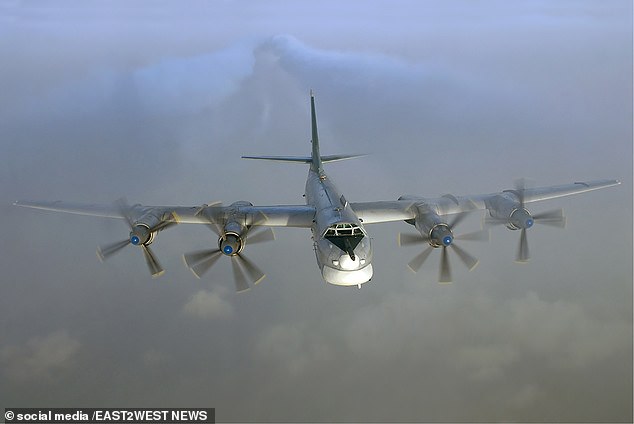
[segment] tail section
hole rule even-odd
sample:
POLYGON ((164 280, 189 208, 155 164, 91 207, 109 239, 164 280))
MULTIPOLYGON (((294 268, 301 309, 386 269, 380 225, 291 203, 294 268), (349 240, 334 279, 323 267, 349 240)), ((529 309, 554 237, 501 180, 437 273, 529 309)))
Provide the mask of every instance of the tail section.
POLYGON ((311 131, 312 137, 311 141, 312 145, 312 152, 310 157, 306 156, 242 156, 243 159, 253 159, 274 161, 283 162, 291 162, 309 164, 312 170, 318 173, 323 171, 322 163, 339 161, 364 156, 366 155, 333 155, 321 156, 319 146, 315 108, 314 92, 311 89, 310 93, 311 103, 311 131))
POLYGON ((316 118, 314 93, 312 89, 310 92, 311 104, 311 123, 312 135, 311 144, 312 142, 311 170, 318 172, 323 170, 321 158, 319 148, 319 143, 316 118))

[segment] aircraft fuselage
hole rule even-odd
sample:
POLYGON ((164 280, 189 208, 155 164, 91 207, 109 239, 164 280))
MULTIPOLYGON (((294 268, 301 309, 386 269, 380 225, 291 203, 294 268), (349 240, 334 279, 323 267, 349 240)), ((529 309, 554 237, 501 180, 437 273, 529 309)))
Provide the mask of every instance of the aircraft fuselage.
POLYGON ((370 280, 373 274, 371 242, 361 222, 346 200, 322 169, 318 171, 311 169, 308 174, 305 193, 307 204, 314 206, 316 211, 314 220, 311 230, 318 265, 322 273, 324 280, 331 284, 349 286, 362 284, 370 280))

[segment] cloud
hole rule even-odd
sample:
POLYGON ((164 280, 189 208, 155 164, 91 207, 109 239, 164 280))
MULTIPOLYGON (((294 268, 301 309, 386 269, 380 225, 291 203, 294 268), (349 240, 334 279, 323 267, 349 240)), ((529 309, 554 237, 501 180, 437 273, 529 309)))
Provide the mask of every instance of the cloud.
MULTIPOLYGON (((259 5, 238 1, 214 4, 199 2, 188 8, 139 4, 113 3, 104 8, 68 2, 68 8, 29 6, 3 28, 0 111, 0 183, 4 199, 0 267, 3 271, 0 322, 6 323, 0 354, 0 400, 27 406, 77 399, 86 404, 202 404, 216 398, 218 421, 579 421, 631 421, 631 167, 631 3, 486 2, 329 2, 311 5, 278 1, 259 5), (104 203, 125 195, 132 203, 196 205, 205 202, 246 200, 258 204, 302 204, 306 167, 239 160, 241 154, 305 155, 310 149, 309 88, 315 88, 323 153, 372 153, 366 158, 328 166, 329 175, 351 201, 394 199, 405 193, 427 196, 487 192, 511 188, 513 177, 541 175, 538 184, 565 183, 573 179, 622 178, 623 186, 546 204, 542 210, 565 207, 569 223, 567 231, 530 230, 533 261, 522 268, 511 263, 518 235, 500 228, 487 246, 467 246, 482 262, 469 274, 454 255, 454 286, 436 286, 438 254, 415 276, 404 268, 416 251, 395 249, 395 233, 407 230, 404 223, 367 226, 374 245, 375 278, 360 291, 331 286, 320 280, 307 230, 279 229, 276 243, 247 247, 244 253, 267 272, 267 280, 246 293, 234 294, 230 263, 219 264, 199 281, 182 265, 181 253, 216 245, 215 235, 203 226, 183 225, 162 232, 152 246, 167 272, 156 282, 149 277, 140 251, 130 248, 101 265, 94 256, 95 245, 127 237, 126 223, 17 209, 9 202, 24 198, 104 203), (56 391, 39 385, 37 376, 55 380, 56 391), (610 231, 596 222, 611 222, 610 231)), ((459 229, 467 233, 481 224, 475 215, 459 229)))
POLYGON ((59 372, 71 366, 74 358, 80 349, 81 343, 70 335, 66 330, 59 330, 42 337, 34 337, 30 339, 23 345, 11 345, 0 349, 0 362, 3 367, 4 374, 11 379, 20 382, 26 382, 51 378, 59 372))
POLYGON ((632 329, 631 324, 625 321, 600 319, 578 304, 559 300, 550 302, 540 299, 536 293, 531 292, 525 298, 512 300, 507 305, 508 317, 506 335, 525 351, 547 359, 551 365, 582 368, 610 357, 617 352, 627 348, 632 329))
POLYGON ((227 318, 233 315, 233 305, 222 297, 220 289, 215 289, 211 291, 203 289, 194 294, 184 306, 183 311, 188 315, 202 319, 210 319, 227 318))
POLYGON ((46 95, 23 96, 17 104, 7 105, 4 118, 8 118, 8 114, 14 118, 27 119, 45 113, 56 120, 83 117, 106 112, 124 115, 128 113, 140 116, 191 114, 215 106, 238 89, 243 79, 252 73, 254 61, 254 41, 243 41, 213 52, 187 57, 166 57, 154 63, 133 70, 112 68, 100 68, 80 79, 52 86, 46 95), (104 105, 111 110, 104 111, 104 105))
POLYGON ((334 359, 334 350, 326 340, 315 334, 307 336, 310 327, 303 322, 292 324, 279 324, 266 329, 258 339, 253 357, 267 362, 272 365, 281 367, 278 371, 289 376, 300 378, 307 371, 313 372, 334 359))
POLYGON ((485 381, 498 380, 504 377, 505 369, 517 362, 520 358, 520 350, 509 345, 484 344, 482 345, 473 345, 462 347, 455 353, 457 367, 466 371, 469 378, 485 381))
POLYGON ((169 355, 166 354, 156 349, 149 349, 143 353, 142 358, 142 362, 144 366, 150 369, 155 369, 164 366, 169 359, 169 355))

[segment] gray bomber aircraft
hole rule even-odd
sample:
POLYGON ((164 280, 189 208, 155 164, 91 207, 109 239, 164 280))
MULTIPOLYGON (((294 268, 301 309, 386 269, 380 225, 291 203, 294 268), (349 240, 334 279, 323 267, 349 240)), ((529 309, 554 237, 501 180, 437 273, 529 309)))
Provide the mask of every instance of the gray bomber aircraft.
POLYGON ((522 181, 517 182, 515 188, 492 194, 457 196, 447 195, 437 198, 405 196, 393 201, 349 203, 324 171, 323 163, 355 158, 360 155, 338 155, 322 156, 320 152, 315 110, 315 99, 311 90, 312 155, 305 157, 270 156, 244 156, 242 158, 310 164, 305 190, 306 205, 255 206, 243 200, 227 206, 216 204, 187 207, 129 205, 122 199, 112 206, 53 202, 18 201, 14 205, 43 210, 124 219, 131 230, 127 239, 97 249, 98 256, 103 260, 131 245, 140 247, 152 276, 162 275, 163 269, 150 247, 158 232, 181 223, 206 224, 218 237, 218 247, 189 253, 183 256, 186 265, 199 278, 223 256, 230 257, 237 291, 243 291, 262 280, 266 275, 243 254, 245 246, 275 239, 271 227, 310 228, 318 265, 326 282, 342 286, 358 286, 370 280, 373 274, 371 241, 364 224, 403 221, 415 227, 417 233, 399 234, 399 245, 428 245, 407 265, 417 273, 433 250, 441 253, 439 281, 444 283, 452 281, 448 250, 452 249, 471 271, 479 262, 454 242, 458 240, 488 240, 488 229, 462 235, 454 235, 454 229, 473 210, 486 210, 485 226, 501 224, 520 233, 516 260, 523 263, 529 259, 527 231, 536 223, 562 227, 566 224, 562 209, 532 215, 525 206, 529 203, 581 193, 621 184, 616 180, 601 180, 538 188, 526 188, 522 181))

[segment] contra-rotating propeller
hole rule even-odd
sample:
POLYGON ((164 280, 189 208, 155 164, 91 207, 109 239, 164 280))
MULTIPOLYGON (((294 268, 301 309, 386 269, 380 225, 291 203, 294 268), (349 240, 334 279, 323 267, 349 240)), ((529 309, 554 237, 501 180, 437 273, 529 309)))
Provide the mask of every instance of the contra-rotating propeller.
MULTIPOLYGON (((207 225, 218 237, 218 248, 202 250, 188 253, 183 255, 184 262, 198 279, 211 268, 222 255, 230 257, 236 290, 240 292, 249 289, 249 283, 256 284, 265 278, 265 273, 242 253, 245 244, 256 244, 274 240, 275 236, 271 228, 262 228, 251 233, 249 228, 243 233, 227 231, 228 224, 224 226, 219 225, 207 215, 201 215, 209 221, 207 225)), ((260 213, 251 226, 256 226, 265 221, 264 215, 260 213)))
POLYGON ((130 244, 141 247, 147 265, 152 277, 157 277, 165 272, 149 245, 152 240, 153 234, 177 223, 174 221, 161 221, 151 228, 145 224, 134 223, 130 215, 130 207, 124 199, 120 199, 115 203, 120 214, 126 221, 130 229, 130 233, 127 239, 107 245, 98 247, 97 254, 100 260, 104 261, 130 244))
POLYGON ((510 215, 506 218, 486 216, 485 221, 485 225, 491 226, 500 225, 504 225, 513 230, 521 230, 520 234, 520 238, 516 255, 516 262, 521 263, 526 263, 530 259, 530 255, 527 237, 527 229, 532 227, 536 223, 561 228, 565 228, 566 220, 563 214, 563 209, 552 210, 532 215, 525 207, 525 196, 526 184, 525 179, 520 179, 515 181, 515 190, 510 191, 517 196, 519 203, 517 207, 511 211, 510 215))
POLYGON ((470 271, 479 263, 477 259, 455 244, 453 240, 476 241, 489 241, 489 234, 488 230, 482 230, 457 236, 454 236, 453 229, 472 211, 466 211, 456 215, 450 224, 442 223, 435 224, 426 236, 420 234, 402 233, 399 234, 398 242, 400 246, 418 245, 428 243, 428 247, 415 257, 408 264, 408 268, 417 273, 435 248, 442 248, 440 262, 439 283, 451 283, 452 279, 451 274, 451 268, 447 249, 451 246, 460 259, 470 271))

